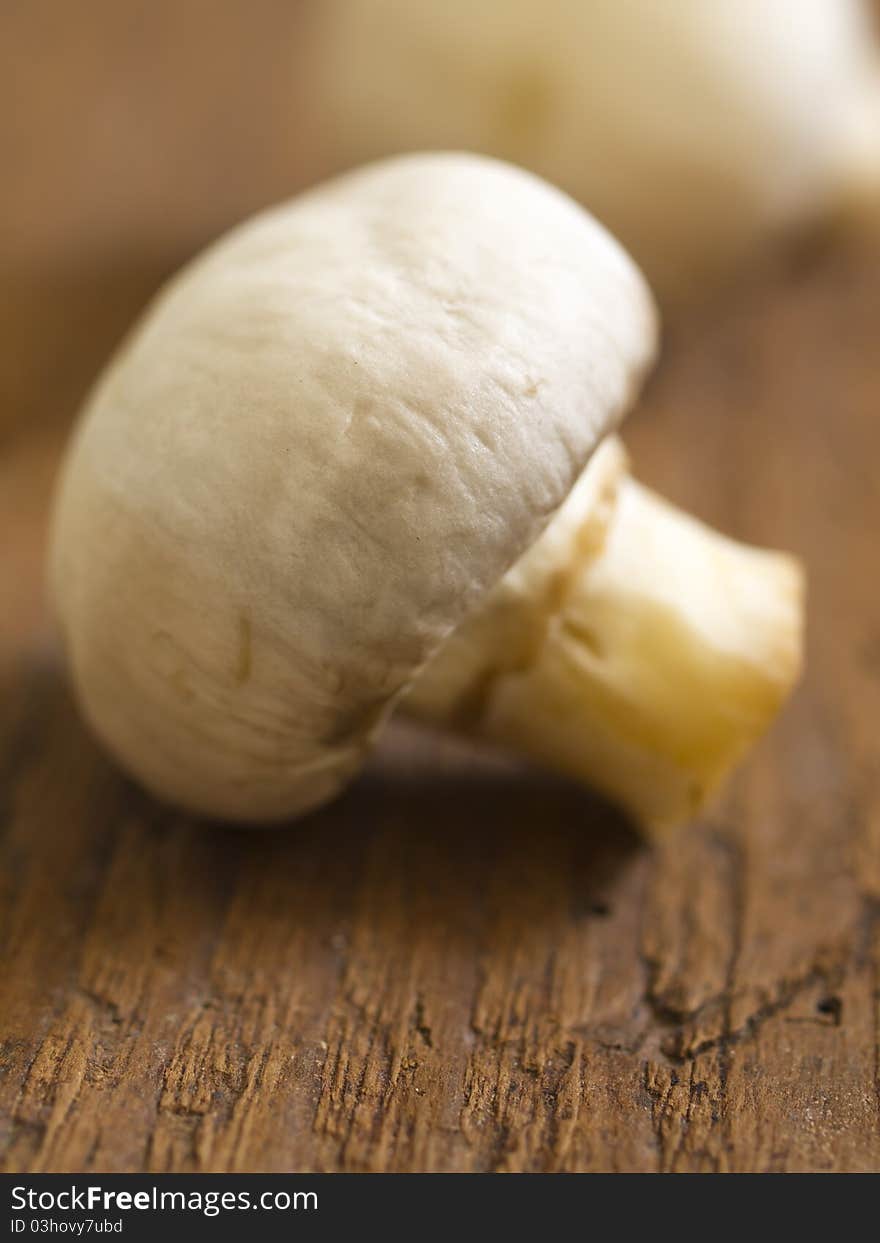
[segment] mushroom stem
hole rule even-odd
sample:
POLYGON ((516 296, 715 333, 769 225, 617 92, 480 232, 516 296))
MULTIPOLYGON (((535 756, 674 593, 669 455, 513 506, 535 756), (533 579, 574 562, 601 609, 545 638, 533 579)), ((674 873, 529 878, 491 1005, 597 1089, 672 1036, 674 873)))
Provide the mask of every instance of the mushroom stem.
POLYGON ((842 172, 838 199, 839 210, 836 216, 846 225, 875 228, 880 204, 880 61, 874 75, 861 93, 856 96, 848 114, 848 125, 837 150, 842 172))
POLYGON ((613 440, 598 453, 572 497, 535 546, 497 587, 485 610, 455 633, 421 676, 405 704, 415 716, 512 747, 588 783, 622 805, 649 831, 661 831, 693 816, 775 714, 798 676, 801 661, 803 575, 793 557, 735 543, 680 511, 625 474, 625 456, 613 440))

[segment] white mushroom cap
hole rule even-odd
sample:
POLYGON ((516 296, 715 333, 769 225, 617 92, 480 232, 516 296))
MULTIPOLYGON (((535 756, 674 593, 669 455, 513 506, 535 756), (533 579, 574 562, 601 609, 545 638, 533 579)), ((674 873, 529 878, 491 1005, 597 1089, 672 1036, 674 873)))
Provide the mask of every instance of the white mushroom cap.
POLYGON ((163 292, 113 362, 91 397, 66 462, 54 519, 51 574, 53 594, 79 699, 96 732, 130 771, 156 792, 199 812, 246 820, 286 818, 327 800, 356 772, 380 723, 422 665, 534 540, 565 498, 595 447, 625 411, 655 350, 655 314, 645 283, 618 244, 576 204, 533 176, 485 158, 442 154, 399 158, 344 176, 239 228, 193 263, 163 292))
POLYGON ((664 298, 679 299, 734 269, 761 244, 788 229, 807 225, 864 194, 875 217, 880 177, 880 61, 867 0, 327 0, 319 7, 324 36, 314 56, 316 112, 324 129, 321 145, 345 165, 414 148, 456 146, 511 159, 556 183, 584 203, 622 240, 664 298))

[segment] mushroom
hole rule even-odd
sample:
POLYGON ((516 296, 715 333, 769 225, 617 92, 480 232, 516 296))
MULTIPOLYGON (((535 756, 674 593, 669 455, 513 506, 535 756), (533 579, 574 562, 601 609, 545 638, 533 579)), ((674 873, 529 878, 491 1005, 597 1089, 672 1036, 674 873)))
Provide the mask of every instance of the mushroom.
POLYGON ((800 652, 800 572, 790 557, 737 546, 671 508, 630 479, 614 427, 633 401, 656 349, 656 319, 649 291, 632 262, 610 235, 575 203, 532 175, 480 156, 433 154, 394 159, 341 177, 238 228, 194 261, 162 292, 96 386, 78 425, 62 472, 52 529, 51 588, 75 688, 87 720, 117 759, 153 792, 198 813, 251 822, 289 819, 327 801, 352 779, 396 704, 423 718, 511 744, 595 784, 653 828, 690 816, 778 707, 797 674, 800 652))
POLYGON ((496 0, 331 0, 320 7, 312 89, 326 149, 344 166, 406 150, 433 148, 471 149, 513 161, 537 172, 585 203, 633 254, 664 301, 680 301, 729 274, 770 239, 840 213, 858 219, 860 199, 873 205, 865 215, 877 217, 880 194, 880 57, 866 0, 496 0))

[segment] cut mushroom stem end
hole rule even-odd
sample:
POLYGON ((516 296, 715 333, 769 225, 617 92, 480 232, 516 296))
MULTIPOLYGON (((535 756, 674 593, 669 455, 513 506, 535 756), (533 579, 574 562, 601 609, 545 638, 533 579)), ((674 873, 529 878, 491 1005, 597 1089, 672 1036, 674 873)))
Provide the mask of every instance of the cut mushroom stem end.
POLYGON ((632 814, 647 832, 661 832, 695 816, 740 757, 769 724, 797 679, 801 667, 804 581, 800 564, 788 555, 749 547, 718 534, 630 478, 620 443, 611 439, 600 449, 572 496, 540 540, 496 588, 483 612, 459 630, 428 666, 406 700, 409 711, 420 718, 507 745, 595 787, 632 814))

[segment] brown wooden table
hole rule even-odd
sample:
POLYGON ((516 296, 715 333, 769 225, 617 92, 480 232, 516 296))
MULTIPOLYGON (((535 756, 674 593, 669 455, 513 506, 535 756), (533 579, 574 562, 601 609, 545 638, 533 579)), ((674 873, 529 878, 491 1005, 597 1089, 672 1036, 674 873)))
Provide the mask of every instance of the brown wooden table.
POLYGON ((286 831, 245 833, 198 824, 157 805, 118 774, 81 726, 57 666, 40 585, 48 490, 70 417, 109 349, 162 278, 208 236, 254 207, 287 193, 310 174, 304 23, 315 2, 90 0, 89 6, 13 0, 2 11, 0 143, 5 178, 0 219, 0 1147, 7 1170, 880 1170, 880 248, 832 247, 810 251, 677 328, 628 438, 642 477, 734 535, 794 549, 810 573, 808 672, 794 700, 712 813, 657 849, 646 848, 613 810, 566 783, 414 733, 394 732, 363 779, 335 806, 286 831))
POLYGON ((655 850, 642 845, 614 811, 572 786, 446 742, 397 730, 361 781, 338 804, 289 829, 264 834, 199 825, 154 803, 115 772, 78 721, 56 663, 39 590, 45 502, 66 419, 101 354, 160 274, 121 267, 115 283, 49 287, 16 317, 19 347, 4 360, 6 397, 32 404, 5 435, 0 461, 0 1142, 9 1170, 875 1170, 880 1168, 880 371, 880 252, 850 247, 810 253, 677 332, 628 438, 643 478, 734 534, 795 549, 810 572, 808 674, 791 705, 711 814, 655 850), (73 296, 76 346, 66 366, 11 373, 56 331, 73 296))

